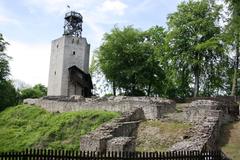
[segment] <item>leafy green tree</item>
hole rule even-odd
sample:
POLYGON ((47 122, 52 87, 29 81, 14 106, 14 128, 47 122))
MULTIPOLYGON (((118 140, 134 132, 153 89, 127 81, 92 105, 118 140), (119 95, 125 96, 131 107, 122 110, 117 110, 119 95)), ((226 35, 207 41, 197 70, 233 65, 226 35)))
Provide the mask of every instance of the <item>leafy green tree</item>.
POLYGON ((11 106, 16 105, 18 101, 17 97, 17 93, 11 81, 8 80, 8 75, 10 74, 9 65, 8 60, 9 62, 10 57, 5 54, 4 52, 6 48, 6 45, 8 45, 8 42, 5 41, 1 33, 0 35, 0 110, 2 110, 9 106, 11 106))
POLYGON ((100 68, 99 60, 98 55, 98 50, 95 50, 93 55, 92 57, 91 64, 89 70, 90 73, 92 78, 93 84, 93 95, 99 96, 102 95, 106 94, 108 95, 112 95, 116 96, 116 88, 111 85, 111 83, 108 83, 110 82, 106 80, 105 76, 102 72, 100 68), (112 94, 110 93, 112 90, 112 94))
POLYGON ((143 41, 139 44, 142 49, 142 54, 146 57, 144 62, 140 69, 141 69, 139 73, 140 73, 139 77, 141 77, 141 80, 143 88, 145 88, 145 92, 147 93, 147 96, 156 95, 166 96, 165 95, 165 91, 166 87, 163 87, 166 79, 165 72, 163 64, 164 64, 164 60, 163 58, 165 51, 165 42, 166 32, 163 27, 155 26, 142 33, 143 35, 143 41))
POLYGON ((105 34, 103 43, 100 47, 98 51, 99 65, 102 71, 106 77, 112 84, 113 88, 118 88, 119 90, 123 90, 125 95, 134 96, 148 95, 157 94, 161 94, 162 85, 165 78, 165 75, 160 63, 159 58, 160 49, 154 46, 160 46, 163 40, 161 36, 165 35, 163 28, 159 27, 154 27, 149 30, 144 32, 134 28, 130 26, 122 28, 122 30, 116 27, 112 29, 111 33, 105 34), (157 36, 161 37, 159 40, 157 36))
POLYGON ((199 91, 202 87, 203 93, 206 88, 216 88, 220 86, 222 82, 215 83, 216 79, 218 79, 218 75, 223 67, 227 57, 224 53, 224 48, 221 41, 221 28, 218 23, 220 16, 220 12, 223 6, 217 5, 214 1, 208 0, 200 0, 198 1, 190 0, 187 2, 183 2, 179 4, 176 12, 169 15, 168 20, 169 33, 167 37, 168 44, 169 48, 169 54, 168 56, 170 60, 169 62, 176 69, 175 73, 177 74, 175 77, 176 81, 176 85, 184 92, 190 94, 191 86, 192 84, 194 86, 193 93, 194 98, 199 95, 199 91), (208 79, 208 84, 204 82, 208 79))
POLYGON ((21 100, 28 98, 39 98, 47 95, 47 89, 44 85, 40 84, 38 84, 33 87, 27 88, 20 90, 20 94, 21 100))
POLYGON ((18 94, 15 88, 12 84, 12 82, 8 80, 5 80, 0 82, 0 111, 6 108, 6 107, 13 106, 17 105, 18 103, 18 94))
POLYGON ((8 60, 9 62, 10 57, 5 54, 4 51, 6 49, 6 45, 8 45, 8 42, 5 41, 2 34, 0 32, 0 81, 6 80, 7 76, 10 74, 9 65, 8 60))
POLYGON ((230 18, 228 19, 228 23, 226 27, 226 35, 228 43, 232 46, 230 49, 235 51, 234 62, 234 69, 232 81, 232 87, 231 94, 232 96, 236 96, 238 91, 238 84, 237 80, 239 76, 239 59, 240 53, 239 49, 240 41, 240 1, 238 0, 225 0, 225 1, 228 5, 228 9, 230 12, 230 18))

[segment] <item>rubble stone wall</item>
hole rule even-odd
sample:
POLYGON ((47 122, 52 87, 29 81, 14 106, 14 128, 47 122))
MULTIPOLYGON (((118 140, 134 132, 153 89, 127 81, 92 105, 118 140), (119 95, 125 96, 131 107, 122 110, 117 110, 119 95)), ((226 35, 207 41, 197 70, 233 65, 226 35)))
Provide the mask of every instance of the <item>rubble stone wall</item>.
POLYGON ((116 119, 113 121, 103 125, 101 127, 90 133, 81 137, 80 142, 80 150, 84 151, 98 151, 102 152, 109 151, 135 151, 135 138, 138 125, 141 121, 141 120, 145 120, 144 113, 142 109, 143 108, 136 108, 124 113, 123 114, 120 118, 116 119))
POLYGON ((230 121, 234 121, 237 117, 239 114, 239 107, 237 103, 233 102, 220 101, 206 100, 196 100, 189 104, 188 110, 186 110, 184 118, 188 121, 195 123, 201 122, 205 117, 209 110, 221 110, 223 113, 221 120, 223 123, 227 123, 230 121))
POLYGON ((190 134, 193 134, 189 137, 188 137, 182 141, 175 144, 168 150, 171 151, 186 151, 195 150, 202 151, 211 150, 215 150, 219 149, 217 146, 217 139, 219 138, 219 134, 221 127, 221 125, 222 111, 214 110, 210 110, 203 121, 190 130, 190 134))
POLYGON ((170 151, 193 150, 203 151, 210 150, 218 150, 217 142, 219 137, 222 124, 232 121, 236 119, 239 113, 238 104, 232 103, 230 105, 223 102, 210 100, 196 100, 198 101, 193 101, 189 106, 188 110, 186 112, 185 119, 191 122, 197 124, 189 131, 188 136, 186 136, 182 141, 175 144, 168 150, 170 151))
POLYGON ((164 115, 166 113, 175 111, 176 104, 174 101, 166 99, 162 99, 157 97, 133 97, 117 96, 119 97, 100 98, 96 99, 88 98, 82 98, 78 101, 65 100, 57 99, 52 100, 50 99, 25 99, 24 102, 25 103, 32 105, 36 105, 41 107, 45 109, 50 112, 63 112, 76 111, 94 109, 99 109, 103 110, 121 112, 125 112, 130 110, 133 108, 142 108, 144 112, 145 117, 148 119, 157 119, 164 115))

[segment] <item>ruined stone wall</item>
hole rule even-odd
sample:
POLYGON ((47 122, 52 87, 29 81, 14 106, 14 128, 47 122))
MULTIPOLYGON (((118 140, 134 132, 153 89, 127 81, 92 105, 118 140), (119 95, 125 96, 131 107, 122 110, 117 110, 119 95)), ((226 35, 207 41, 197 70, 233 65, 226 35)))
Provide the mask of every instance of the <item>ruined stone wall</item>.
POLYGON ((80 150, 85 151, 98 151, 102 152, 109 151, 135 151, 135 138, 138 125, 141 121, 145 119, 144 114, 142 108, 134 108, 130 111, 126 112, 119 118, 109 123, 102 125, 101 127, 90 133, 81 137, 80 142, 80 150))
POLYGON ((185 139, 184 140, 173 145, 169 150, 170 151, 183 151, 196 150, 200 151, 211 150, 216 150, 220 148, 217 148, 217 140, 219 136, 220 128, 221 130, 221 125, 222 111, 215 110, 211 110, 206 115, 204 120, 189 131, 190 133, 189 137, 185 137, 185 139))
POLYGON ((36 105, 41 107, 45 109, 50 112, 63 112, 76 111, 94 109, 98 109, 110 111, 125 112, 130 110, 133 108, 142 108, 144 112, 145 117, 148 119, 157 119, 164 115, 166 113, 175 111, 175 107, 176 105, 174 101, 166 99, 162 99, 157 97, 133 97, 117 96, 119 97, 100 98, 96 99, 88 98, 82 98, 79 100, 71 101, 73 100, 67 100, 63 98, 61 99, 56 99, 52 100, 46 99, 25 99, 24 102, 25 103, 32 105, 36 105))
POLYGON ((237 117, 239 114, 239 107, 237 103, 230 101, 222 101, 204 100, 196 100, 191 103, 185 113, 184 117, 186 120, 187 121, 195 123, 201 122, 202 119, 204 119, 209 110, 221 110, 223 113, 221 121, 224 123, 228 123, 230 121, 234 121, 237 117))
POLYGON ((218 150, 217 142, 218 140, 222 124, 232 121, 236 119, 239 113, 238 110, 238 105, 234 103, 226 103, 218 101, 206 100, 196 100, 198 101, 193 101, 189 106, 188 110, 186 112, 185 116, 185 120, 189 121, 196 124, 195 127, 190 130, 186 137, 184 137, 183 141, 180 142, 173 145, 169 150, 170 151, 193 150, 205 151, 208 150, 218 150))

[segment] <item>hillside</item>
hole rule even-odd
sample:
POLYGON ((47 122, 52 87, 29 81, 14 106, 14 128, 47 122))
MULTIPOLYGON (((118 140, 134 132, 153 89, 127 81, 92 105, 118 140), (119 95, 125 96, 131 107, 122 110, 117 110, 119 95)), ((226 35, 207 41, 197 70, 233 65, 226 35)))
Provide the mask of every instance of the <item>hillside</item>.
POLYGON ((26 148, 39 148, 58 149, 79 150, 79 142, 80 136, 85 134, 95 129, 100 125, 105 122, 109 121, 115 117, 119 116, 119 113, 114 112, 98 111, 94 110, 90 111, 73 112, 61 113, 50 113, 38 107, 34 106, 20 105, 15 107, 11 107, 1 112, 0 113, 0 151, 8 151, 13 150, 20 151, 26 148))

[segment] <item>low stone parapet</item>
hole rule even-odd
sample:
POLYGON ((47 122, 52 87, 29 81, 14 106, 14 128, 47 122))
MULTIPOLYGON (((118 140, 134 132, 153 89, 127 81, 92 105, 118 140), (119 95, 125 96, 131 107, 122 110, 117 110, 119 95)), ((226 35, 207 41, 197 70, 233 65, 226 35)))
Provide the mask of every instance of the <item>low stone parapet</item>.
POLYGON ((161 118, 164 114, 175 111, 176 107, 176 103, 174 101, 157 97, 134 97, 120 96, 116 96, 118 97, 100 98, 86 98, 80 97, 82 98, 77 101, 76 100, 72 101, 71 99, 66 99, 66 97, 61 97, 58 99, 55 97, 46 98, 38 99, 26 99, 25 98, 24 103, 32 105, 36 105, 41 107, 45 109, 50 112, 63 112, 76 111, 94 109, 92 110, 98 109, 110 111, 122 112, 126 112, 134 108, 142 108, 144 112, 145 117, 148 119, 157 119, 161 118))

